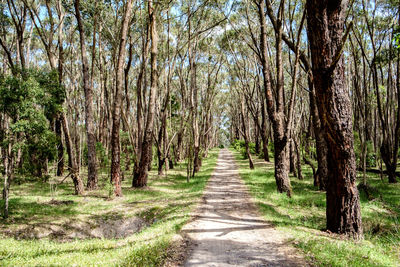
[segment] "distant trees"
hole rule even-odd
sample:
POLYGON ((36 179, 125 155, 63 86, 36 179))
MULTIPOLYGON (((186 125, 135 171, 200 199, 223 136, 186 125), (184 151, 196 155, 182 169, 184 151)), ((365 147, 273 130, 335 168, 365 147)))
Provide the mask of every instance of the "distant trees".
POLYGON ((361 3, 353 8, 354 15, 357 25, 353 31, 354 41, 352 41, 354 54, 358 51, 360 55, 355 55, 354 62, 354 75, 357 79, 353 83, 354 90, 358 96, 354 101, 358 102, 358 109, 355 110, 360 112, 360 123, 366 122, 362 125, 357 125, 360 129, 360 136, 362 147, 362 156, 366 169, 367 143, 373 141, 376 150, 379 150, 380 157, 385 164, 389 183, 397 183, 396 174, 397 163, 399 153, 400 113, 399 108, 400 100, 399 96, 400 91, 399 58, 399 51, 395 49, 395 44, 394 39, 399 30, 398 28, 399 18, 399 3, 395 1, 387 3, 384 1, 379 1, 374 5, 366 1, 362 1, 361 3), (376 108, 374 111, 371 106, 376 104, 376 108), (375 99, 376 103, 371 102, 375 99))

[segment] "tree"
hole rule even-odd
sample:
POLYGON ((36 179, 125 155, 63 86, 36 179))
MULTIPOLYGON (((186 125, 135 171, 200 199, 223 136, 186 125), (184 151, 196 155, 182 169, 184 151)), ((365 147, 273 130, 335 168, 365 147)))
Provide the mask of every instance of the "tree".
MULTIPOLYGON (((57 12, 58 20, 57 22, 53 15, 53 7, 49 1, 45 1, 45 5, 48 17, 49 18, 44 20, 39 16, 40 3, 38 7, 34 7, 32 3, 28 3, 28 0, 23 0, 29 11, 32 22, 44 46, 50 67, 54 71, 58 71, 59 84, 62 84, 63 80, 63 34, 62 34, 64 22, 65 14, 60 0, 57 1, 55 7, 57 12), (56 33, 58 33, 58 39, 56 47, 53 42, 55 38, 56 33), (57 46, 58 48, 58 58, 57 55, 57 46), (56 62, 58 62, 58 66, 56 66, 56 62)), ((58 154, 57 175, 62 176, 64 169, 64 149, 62 141, 62 114, 59 112, 52 114, 54 122, 54 130, 58 139, 57 149, 58 147, 58 154)))
POLYGON ((277 190, 281 193, 286 193, 290 198, 292 191, 289 176, 289 166, 288 149, 290 130, 290 124, 292 112, 288 110, 288 120, 285 119, 284 83, 282 59, 282 26, 284 10, 284 1, 281 1, 279 6, 276 24, 276 45, 276 87, 273 93, 270 77, 270 66, 268 60, 267 45, 267 36, 266 21, 264 12, 265 6, 264 1, 261 0, 256 3, 258 9, 261 32, 260 30, 260 59, 262 67, 263 83, 268 114, 273 127, 274 145, 274 153, 275 177, 277 186, 277 190))
POLYGON ((80 10, 80 0, 75 0, 74 3, 75 11, 75 15, 77 22, 80 40, 81 56, 82 62, 82 66, 83 84, 85 96, 85 119, 87 138, 88 160, 88 174, 87 189, 92 190, 97 188, 98 179, 97 176, 97 168, 96 145, 96 139, 94 126, 93 107, 93 92, 92 83, 90 82, 89 69, 89 65, 86 53, 86 47, 85 34, 82 21, 80 10))
POLYGON ((147 185, 148 174, 148 170, 151 160, 151 155, 153 135, 154 125, 153 127, 154 119, 156 95, 158 87, 157 59, 158 51, 158 39, 156 13, 157 9, 157 5, 154 6, 152 0, 149 0, 148 5, 149 25, 151 45, 151 62, 150 93, 149 98, 147 119, 145 125, 143 138, 142 147, 139 164, 135 166, 133 181, 132 183, 133 187, 142 187, 147 185))
MULTIPOLYGON (((8 201, 10 186, 13 179, 16 166, 16 152, 21 151, 28 156, 30 165, 37 164, 36 169, 40 174, 45 165, 46 161, 56 155, 56 137, 49 127, 50 122, 47 118, 46 111, 59 107, 58 101, 54 96, 63 89, 58 86, 57 76, 55 78, 54 73, 39 73, 25 72, 24 75, 20 74, 15 74, 5 77, 0 77, 0 107, 3 112, 2 115, 1 141, 3 156, 3 163, 5 167, 5 180, 3 192, 3 197, 5 200, 4 217, 8 218, 8 201)), ((78 176, 73 173, 72 177, 75 185, 75 192, 80 195, 83 191, 82 183, 78 176)))
POLYGON ((132 0, 128 0, 126 4, 124 16, 121 28, 119 48, 118 58, 116 70, 116 80, 115 99, 113 105, 113 114, 112 116, 113 122, 111 138, 111 182, 115 187, 114 194, 117 196, 122 196, 121 186, 121 182, 120 153, 120 140, 119 136, 121 116, 121 112, 123 81, 123 77, 124 65, 126 49, 126 38, 127 40, 129 26, 133 3, 132 0))
POLYGON ((358 239, 363 237, 359 194, 356 185, 356 165, 355 161, 351 104, 348 91, 345 83, 344 64, 342 56, 343 46, 351 26, 348 26, 346 33, 343 33, 348 2, 345 0, 325 1, 307 0, 306 6, 307 12, 307 29, 310 46, 312 62, 312 70, 318 108, 328 147, 327 160, 328 164, 327 205, 326 213, 327 219, 327 229, 333 232, 348 235, 358 239))

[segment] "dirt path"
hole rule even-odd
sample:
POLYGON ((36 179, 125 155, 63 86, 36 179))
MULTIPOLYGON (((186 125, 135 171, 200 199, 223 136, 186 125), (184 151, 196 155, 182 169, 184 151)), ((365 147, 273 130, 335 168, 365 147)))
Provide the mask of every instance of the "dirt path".
POLYGON ((298 254, 295 249, 288 246, 285 242, 286 236, 275 229, 260 216, 250 198, 245 186, 239 177, 236 165, 233 156, 229 151, 224 149, 220 153, 216 169, 207 186, 204 195, 204 200, 198 210, 194 220, 182 229, 191 240, 192 246, 184 266, 306 266, 305 261, 298 254))

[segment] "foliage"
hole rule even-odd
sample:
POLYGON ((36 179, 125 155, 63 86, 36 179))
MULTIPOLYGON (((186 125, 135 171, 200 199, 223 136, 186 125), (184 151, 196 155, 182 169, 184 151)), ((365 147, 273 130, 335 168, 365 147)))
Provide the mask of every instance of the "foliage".
MULTIPOLYGON (((243 140, 234 140, 234 141, 231 145, 236 151, 240 152, 243 158, 243 159, 247 159, 247 154, 245 146, 245 141, 243 140)), ((249 147, 251 155, 252 154, 256 154, 255 149, 255 143, 253 142, 249 142, 249 147)))
MULTIPOLYGON (((377 159, 376 154, 374 151, 373 143, 370 140, 366 142, 366 147, 367 151, 366 156, 366 166, 369 167, 376 167, 377 163, 377 159)), ((357 162, 357 166, 362 167, 361 156, 362 158, 362 150, 360 138, 358 132, 354 132, 354 149, 356 157, 357 162)))
MULTIPOLYGON (((107 167, 109 164, 109 159, 106 148, 105 148, 101 142, 97 142, 96 145, 96 156, 100 163, 100 166, 103 167, 107 167)), ((86 147, 86 159, 87 157, 87 145, 86 147)))
POLYGON ((0 109, 9 117, 9 129, 3 133, 2 146, 5 147, 11 145, 14 153, 21 151, 26 159, 25 170, 40 176, 45 165, 46 160, 54 160, 56 153, 56 146, 57 140, 54 134, 50 129, 50 123, 49 118, 53 117, 54 112, 60 110, 60 102, 63 97, 61 91, 57 86, 53 87, 54 83, 54 73, 39 73, 32 70, 28 71, 21 71, 16 74, 4 77, 0 77, 0 109))

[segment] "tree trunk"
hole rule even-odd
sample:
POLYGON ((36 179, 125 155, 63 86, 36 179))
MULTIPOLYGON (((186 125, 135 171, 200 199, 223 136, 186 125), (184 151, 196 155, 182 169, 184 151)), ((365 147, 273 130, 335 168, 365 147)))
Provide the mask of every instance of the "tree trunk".
POLYGON ((250 151, 249 146, 249 144, 246 137, 245 146, 246 152, 249 162, 249 167, 250 169, 254 169, 254 165, 250 151))
POLYGON ((91 82, 90 84, 89 67, 86 53, 85 34, 82 22, 79 8, 80 0, 74 0, 75 14, 77 21, 80 38, 80 42, 82 63, 82 68, 84 88, 85 98, 85 116, 87 136, 88 162, 88 172, 87 189, 90 190, 96 189, 98 181, 97 176, 97 169, 96 146, 96 139, 94 126, 93 107, 93 90, 91 82))
POLYGON ((380 149, 381 155, 381 157, 386 166, 388 178, 388 182, 391 183, 397 183, 396 176, 396 163, 392 163, 392 158, 394 158, 394 156, 390 154, 395 153, 396 153, 390 146, 389 142, 386 141, 388 140, 384 140, 382 144, 380 149))
MULTIPOLYGON (((142 35, 142 60, 136 84, 137 90, 137 117, 136 115, 137 121, 137 145, 136 154, 137 158, 135 164, 139 164, 141 159, 143 140, 143 126, 144 116, 142 95, 144 90, 143 89, 143 84, 147 82, 145 81, 146 71, 146 66, 148 57, 149 47, 149 25, 147 22, 146 29, 146 35, 142 35)), ((135 165, 135 169, 139 167, 135 165)))
POLYGON ((262 98, 261 109, 262 122, 261 123, 261 131, 260 136, 261 134, 262 143, 263 155, 264 161, 268 162, 270 161, 269 157, 268 144, 267 125, 266 119, 265 100, 266 99, 262 98))
POLYGON ((75 153, 73 147, 71 139, 68 125, 67 120, 65 114, 61 113, 60 116, 61 121, 63 129, 64 135, 65 144, 68 156, 68 160, 69 170, 70 171, 72 180, 73 180, 75 192, 76 195, 82 195, 84 191, 84 186, 82 181, 79 175, 79 171, 77 162, 75 157, 75 153))
POLYGON ((150 26, 151 48, 151 72, 150 83, 151 81, 150 90, 148 112, 146 124, 143 139, 142 148, 139 165, 135 166, 134 177, 132 183, 132 187, 143 187, 147 185, 148 171, 151 166, 152 154, 152 145, 153 133, 154 125, 153 127, 155 108, 155 103, 156 99, 158 78, 157 73, 157 65, 158 43, 158 37, 156 21, 156 11, 153 7, 153 1, 149 0, 148 5, 150 26))
POLYGON ((328 147, 327 160, 328 164, 327 207, 326 211, 327 219, 327 229, 332 232, 348 235, 356 239, 362 238, 362 229, 359 194, 356 185, 356 165, 355 161, 351 104, 345 82, 344 63, 341 55, 345 13, 347 9, 347 1, 337 0, 326 1, 308 0, 306 6, 307 10, 308 34, 312 60, 312 70, 317 100, 317 104, 328 147))
POLYGON ((296 162, 297 161, 295 151, 294 142, 292 141, 290 141, 289 146, 289 153, 290 165, 289 163, 290 168, 289 171, 294 175, 292 176, 297 177, 297 173, 296 162))
POLYGON ((185 131, 184 125, 184 121, 182 119, 180 129, 178 133, 177 134, 177 142, 176 149, 174 149, 175 153, 175 158, 176 162, 180 162, 182 159, 183 140, 183 138, 185 131))
POLYGON ((59 116, 55 121, 55 130, 58 141, 58 147, 57 145, 58 155, 57 172, 57 176, 62 176, 64 171, 64 149, 62 141, 62 132, 61 119, 59 116))
POLYGON ((290 182, 289 177, 289 163, 288 150, 288 146, 286 141, 274 136, 274 144, 275 174, 275 178, 278 192, 282 193, 286 193, 288 197, 291 197, 292 191, 290 182))
POLYGON ((262 143, 263 149, 263 157, 264 161, 269 162, 270 162, 269 154, 268 145, 268 139, 265 135, 265 139, 263 136, 262 140, 263 139, 262 143))
POLYGON ((313 84, 310 78, 308 79, 309 89, 310 109, 312 120, 313 128, 315 136, 316 142, 316 148, 318 167, 316 172, 314 176, 314 186, 319 187, 319 189, 325 191, 328 177, 328 169, 327 156, 328 150, 326 141, 324 135, 323 130, 321 127, 321 123, 316 102, 315 89, 313 84))
POLYGON ((194 148, 194 152, 193 150, 194 155, 193 162, 193 177, 200 169, 201 164, 200 155, 200 146, 197 146, 197 144, 195 141, 194 148))
POLYGON ((260 144, 259 131, 256 127, 255 134, 255 152, 258 156, 260 153, 260 144))
MULTIPOLYGON (((64 22, 64 12, 61 5, 61 1, 57 1, 58 9, 57 10, 59 18, 63 20, 62 21, 59 26, 58 37, 58 47, 59 45, 58 52, 58 76, 59 84, 61 85, 63 84, 64 60, 64 54, 63 47, 62 43, 63 37, 62 31, 64 22)), ((64 157, 64 148, 62 140, 62 116, 61 112, 58 112, 56 121, 55 122, 55 131, 59 142, 58 147, 58 155, 57 176, 63 176, 65 162, 64 157)))
POLYGON ((249 146, 249 136, 248 132, 249 128, 247 124, 249 121, 248 117, 246 115, 244 107, 244 102, 242 98, 241 105, 240 115, 242 122, 242 126, 243 136, 245 143, 246 154, 248 158, 249 162, 249 167, 250 169, 254 169, 254 165, 251 154, 249 146))
POLYGON ((13 178, 14 170, 14 153, 12 150, 12 145, 10 142, 7 149, 5 149, 4 167, 5 175, 4 185, 3 192, 4 207, 3 214, 3 218, 6 219, 9 217, 9 196, 10 186, 13 178))
POLYGON ((301 161, 301 155, 299 145, 297 141, 295 140, 294 139, 294 143, 296 154, 296 162, 297 172, 298 176, 297 176, 299 180, 303 180, 304 179, 302 174, 301 161))
MULTIPOLYGON (((288 197, 291 197, 292 192, 289 177, 288 141, 287 134, 285 130, 284 95, 283 70, 282 61, 282 18, 279 18, 276 35, 276 51, 277 83, 274 97, 272 90, 270 75, 271 75, 269 64, 267 58, 268 57, 267 48, 266 22, 265 15, 265 4, 263 0, 260 0, 257 4, 261 28, 260 35, 261 60, 262 66, 263 80, 267 110, 273 127, 275 162, 275 176, 278 192, 282 193, 286 193, 288 197)), ((283 7, 282 8, 279 15, 282 15, 283 7)))
POLYGON ((124 83, 123 77, 126 49, 126 42, 130 20, 132 8, 132 0, 128 0, 126 4, 125 13, 123 19, 120 36, 119 51, 117 64, 116 71, 116 81, 115 98, 113 108, 113 112, 112 119, 113 123, 111 137, 111 174, 110 181, 114 186, 114 193, 116 197, 122 196, 121 181, 120 151, 120 136, 119 136, 121 117, 122 94, 124 83))

